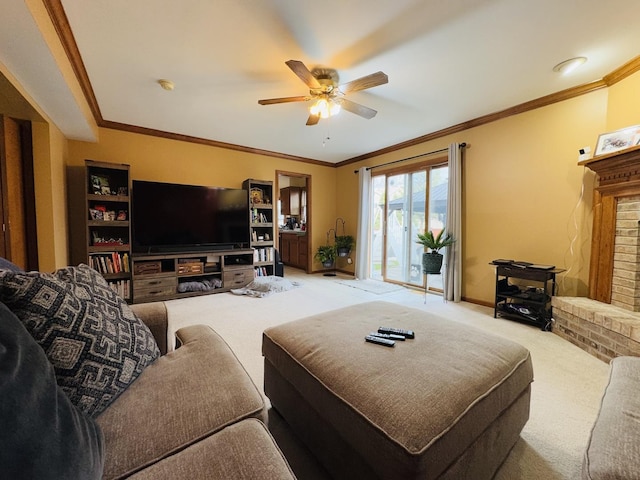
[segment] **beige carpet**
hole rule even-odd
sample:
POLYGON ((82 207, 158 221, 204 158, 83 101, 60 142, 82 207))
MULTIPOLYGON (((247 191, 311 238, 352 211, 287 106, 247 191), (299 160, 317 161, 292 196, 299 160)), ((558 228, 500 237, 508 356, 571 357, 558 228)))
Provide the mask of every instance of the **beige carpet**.
MULTIPOLYGON (((171 327, 175 330, 186 325, 201 323, 209 325, 225 338, 256 384, 263 387, 263 368, 261 352, 261 334, 266 327, 346 306, 376 300, 396 302, 495 333, 524 345, 531 351, 535 378, 532 388, 531 414, 519 440, 496 476, 500 480, 527 479, 579 479, 582 457, 607 378, 608 365, 555 335, 537 328, 508 320, 493 318, 493 309, 466 303, 445 302, 438 296, 423 293, 405 288, 381 295, 339 284, 349 276, 326 277, 319 275, 306 275, 299 270, 286 269, 285 278, 303 283, 302 287, 263 298, 254 298, 224 293, 167 302, 171 327)), ((327 479, 326 473, 296 440, 277 414, 271 414, 269 427, 300 480, 327 479)))
POLYGON ((336 280, 339 284, 373 293, 380 295, 402 290, 402 286, 396 284, 383 282, 383 281, 368 279, 364 280, 352 279, 345 280, 339 279, 336 280))

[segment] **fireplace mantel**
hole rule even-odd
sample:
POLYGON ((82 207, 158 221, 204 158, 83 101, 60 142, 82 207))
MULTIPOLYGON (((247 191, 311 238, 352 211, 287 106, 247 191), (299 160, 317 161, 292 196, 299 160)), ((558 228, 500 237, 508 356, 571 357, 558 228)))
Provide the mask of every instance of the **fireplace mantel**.
POLYGON ((640 146, 596 157, 578 163, 582 166, 586 166, 597 174, 596 186, 594 190, 593 211, 593 227, 589 279, 589 298, 606 303, 611 303, 617 204, 621 197, 640 195, 640 146))

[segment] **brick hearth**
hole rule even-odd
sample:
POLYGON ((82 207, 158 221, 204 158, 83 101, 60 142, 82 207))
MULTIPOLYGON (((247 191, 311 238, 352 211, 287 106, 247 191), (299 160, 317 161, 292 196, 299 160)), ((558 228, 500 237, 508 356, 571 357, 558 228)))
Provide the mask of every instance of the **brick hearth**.
POLYGON ((553 332, 607 363, 614 357, 626 355, 640 356, 640 314, 632 311, 584 297, 552 297, 554 323, 553 332))

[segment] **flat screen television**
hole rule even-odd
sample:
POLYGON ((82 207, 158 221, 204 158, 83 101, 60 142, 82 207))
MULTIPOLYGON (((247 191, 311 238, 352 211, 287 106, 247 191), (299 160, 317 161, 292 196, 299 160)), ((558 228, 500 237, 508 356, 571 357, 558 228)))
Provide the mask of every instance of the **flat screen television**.
POLYGON ((249 246, 250 236, 249 193, 245 190, 133 180, 132 185, 132 226, 132 250, 138 253, 153 253, 242 248, 249 246))

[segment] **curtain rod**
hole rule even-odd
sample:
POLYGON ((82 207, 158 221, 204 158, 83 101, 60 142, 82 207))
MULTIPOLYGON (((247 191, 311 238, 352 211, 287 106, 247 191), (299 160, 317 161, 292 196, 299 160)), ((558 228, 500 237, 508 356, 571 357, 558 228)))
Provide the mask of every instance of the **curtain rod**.
MULTIPOLYGON (((406 161, 411 160, 425 156, 433 155, 433 154, 445 152, 449 150, 449 148, 445 148, 433 151, 406 158, 393 161, 378 165, 371 167, 366 167, 367 170, 369 170, 397 163, 406 161)), ((459 147, 462 148, 466 147, 466 143, 459 143, 459 147)), ((354 173, 358 174, 358 170, 354 170, 354 173)))

